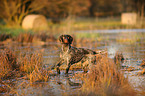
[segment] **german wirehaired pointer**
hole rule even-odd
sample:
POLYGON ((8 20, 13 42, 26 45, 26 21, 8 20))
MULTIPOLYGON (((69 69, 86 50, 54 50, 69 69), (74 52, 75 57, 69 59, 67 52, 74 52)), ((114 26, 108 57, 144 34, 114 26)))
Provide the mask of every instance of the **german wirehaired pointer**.
MULTIPOLYGON (((70 66, 81 61, 81 63, 85 62, 87 60, 93 64, 96 62, 95 55, 96 54, 97 54, 96 52, 89 49, 79 48, 73 47, 71 46, 73 39, 70 35, 61 35, 59 38, 60 43, 61 41, 62 46, 62 50, 60 54, 60 56, 61 60, 59 62, 56 67, 57 67, 57 73, 60 74, 60 70, 59 67, 64 63, 68 64, 67 65, 66 72, 64 73, 68 73, 70 66), (93 56, 90 56, 91 55, 93 56)), ((87 72, 85 69, 86 66, 83 66, 84 72, 87 72)))

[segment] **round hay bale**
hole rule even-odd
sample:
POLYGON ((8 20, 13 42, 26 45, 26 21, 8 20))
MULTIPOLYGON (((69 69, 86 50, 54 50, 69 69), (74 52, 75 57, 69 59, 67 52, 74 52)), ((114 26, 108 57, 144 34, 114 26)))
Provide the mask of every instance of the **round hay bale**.
POLYGON ((137 20, 137 13, 122 13, 121 16, 121 23, 123 24, 132 25, 136 24, 137 20))
POLYGON ((22 28, 25 29, 46 29, 48 27, 46 18, 42 15, 27 15, 23 20, 22 24, 22 28))

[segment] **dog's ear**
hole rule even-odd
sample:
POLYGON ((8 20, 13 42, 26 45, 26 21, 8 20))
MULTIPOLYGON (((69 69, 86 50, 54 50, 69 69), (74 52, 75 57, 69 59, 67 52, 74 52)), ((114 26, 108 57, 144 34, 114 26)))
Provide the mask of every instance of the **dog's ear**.
POLYGON ((63 40, 63 36, 65 35, 61 35, 59 38, 59 40, 62 44, 63 40))
POLYGON ((68 39, 70 44, 72 44, 73 38, 72 36, 68 35, 69 38, 68 39))

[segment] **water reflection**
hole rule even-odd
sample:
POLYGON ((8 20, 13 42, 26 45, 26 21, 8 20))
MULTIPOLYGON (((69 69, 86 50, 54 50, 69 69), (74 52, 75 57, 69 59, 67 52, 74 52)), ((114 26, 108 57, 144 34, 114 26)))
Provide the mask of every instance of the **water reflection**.
POLYGON ((67 92, 71 92, 69 93, 76 91, 74 90, 78 90, 79 87, 80 89, 82 85, 82 81, 75 78, 73 78, 73 74, 74 75, 71 71, 70 74, 66 75, 65 72, 62 72, 62 74, 55 76, 51 76, 50 79, 51 77, 51 81, 49 83, 53 88, 52 92, 55 93, 56 96, 60 96, 66 93, 67 92))

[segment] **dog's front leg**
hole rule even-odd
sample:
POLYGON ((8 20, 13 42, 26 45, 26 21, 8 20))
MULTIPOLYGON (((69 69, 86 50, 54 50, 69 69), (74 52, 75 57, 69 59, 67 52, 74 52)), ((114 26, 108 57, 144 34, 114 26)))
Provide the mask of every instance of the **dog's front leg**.
POLYGON ((71 63, 70 58, 72 57, 68 56, 67 59, 67 66, 65 74, 68 74, 69 68, 70 70, 71 63))
POLYGON ((66 72, 65 72, 67 75, 70 68, 71 64, 70 63, 67 65, 66 72))
POLYGON ((60 70, 59 67, 63 64, 64 60, 62 60, 57 64, 56 69, 58 74, 60 74, 60 70))

